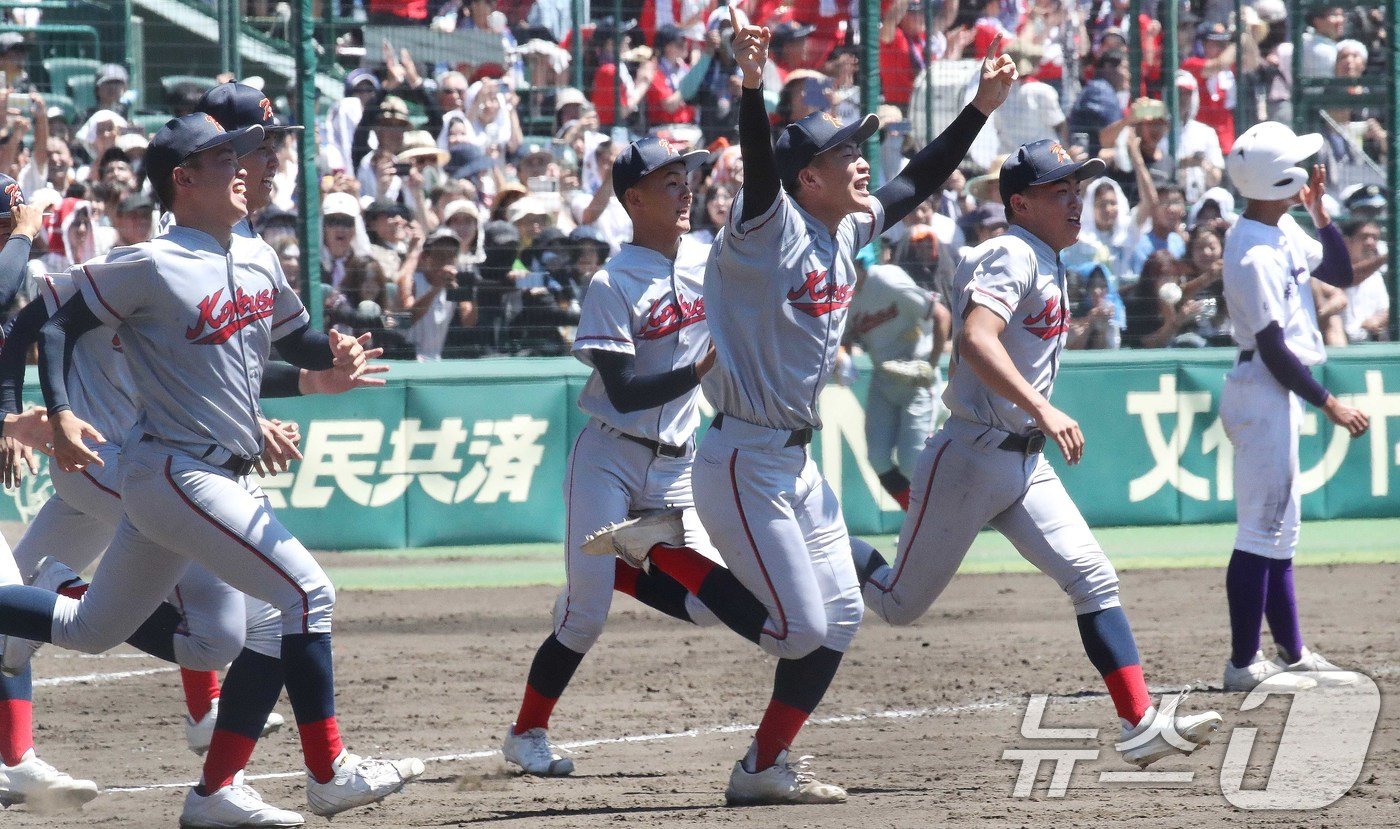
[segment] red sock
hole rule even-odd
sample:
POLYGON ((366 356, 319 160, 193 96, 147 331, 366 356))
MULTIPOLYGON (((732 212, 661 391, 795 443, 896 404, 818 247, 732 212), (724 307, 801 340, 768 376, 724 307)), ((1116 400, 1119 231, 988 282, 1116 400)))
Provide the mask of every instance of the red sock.
POLYGON ((1105 676, 1104 680, 1120 718, 1134 725, 1138 724, 1152 703, 1143 675, 1141 664, 1134 664, 1122 667, 1105 676))
POLYGON ((61 586, 57 591, 58 594, 72 599, 81 599, 88 589, 88 584, 78 579, 73 579, 61 586))
POLYGON ((621 559, 615 558, 615 572, 614 589, 626 595, 636 598, 637 592, 637 581, 641 571, 629 565, 621 559))
POLYGON ((328 782, 334 775, 333 763, 344 750, 336 719, 334 716, 319 721, 310 723, 297 723, 306 766, 312 777, 321 783, 328 782))
POLYGON ((212 702, 220 697, 221 690, 218 675, 213 671, 197 671, 181 667, 180 673, 188 712, 194 723, 202 720, 211 710, 212 702))
POLYGON ((790 748, 796 736, 809 717, 809 713, 774 699, 769 705, 755 735, 756 751, 754 771, 759 771, 774 765, 779 755, 790 748))
POLYGON ((33 746, 32 725, 32 704, 30 700, 10 699, 0 701, 0 761, 9 766, 16 765, 33 746))
POLYGON ((544 696, 537 691, 527 683, 521 706, 515 724, 514 733, 519 734, 534 728, 548 728, 549 720, 558 699, 544 696))
POLYGON ((256 739, 244 736, 231 731, 216 729, 212 736, 209 750, 205 760, 201 783, 201 793, 207 796, 218 790, 231 784, 236 774, 247 766, 256 745, 256 739))
POLYGON ((698 595, 703 582, 715 566, 713 562, 688 547, 674 547, 663 544, 653 545, 648 555, 655 566, 676 580, 692 595, 698 595))
POLYGON ((910 489, 906 487, 898 492, 890 493, 893 498, 906 513, 909 509, 910 497, 910 489))

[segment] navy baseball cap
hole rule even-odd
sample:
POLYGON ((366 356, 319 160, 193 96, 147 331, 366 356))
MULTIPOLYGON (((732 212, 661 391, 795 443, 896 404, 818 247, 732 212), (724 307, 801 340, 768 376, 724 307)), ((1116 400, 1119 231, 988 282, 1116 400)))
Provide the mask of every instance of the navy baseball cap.
POLYGON ((144 167, 151 182, 163 182, 170 177, 174 169, 195 154, 231 143, 237 155, 241 157, 256 148, 263 141, 264 129, 258 125, 228 131, 211 115, 199 111, 170 120, 159 130, 151 141, 144 156, 144 167))
POLYGON ((0 174, 0 218, 10 218, 13 214, 13 206, 27 204, 22 190, 17 181, 8 175, 0 174))
POLYGON ((226 129, 238 129, 254 125, 262 126, 266 134, 301 131, 303 127, 278 124, 273 106, 269 97, 259 90, 247 85, 235 82, 227 82, 216 86, 204 93, 196 107, 196 111, 210 114, 226 129))
POLYGON ((647 175, 667 165, 679 162, 684 164, 685 173, 691 173, 708 160, 710 154, 703 150, 684 152, 686 145, 653 136, 649 136, 629 144, 614 160, 612 166, 613 175, 612 181, 615 194, 620 201, 627 190, 638 183, 647 175))
POLYGON ((1102 175, 1106 168, 1105 162, 1095 157, 1077 163, 1058 141, 1051 139, 1043 139, 1022 145, 1004 161, 999 176, 999 189, 1003 204, 1007 204, 1012 195, 1023 192, 1030 187, 1054 182, 1073 176, 1078 181, 1102 175))
POLYGON ((784 128, 776 143, 774 151, 780 181, 790 192, 794 189, 798 173, 814 160, 816 156, 847 143, 859 145, 876 132, 880 126, 879 117, 869 113, 860 120, 844 125, 838 117, 826 112, 815 112, 784 128))

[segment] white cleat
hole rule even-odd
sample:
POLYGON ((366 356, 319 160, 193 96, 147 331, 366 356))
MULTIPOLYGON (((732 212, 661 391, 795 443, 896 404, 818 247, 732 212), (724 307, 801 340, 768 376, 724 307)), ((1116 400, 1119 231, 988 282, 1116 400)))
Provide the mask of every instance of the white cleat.
POLYGON ((1231 660, 1227 660, 1223 681, 1224 690, 1228 692, 1250 692, 1262 686, 1264 690, 1279 692, 1291 692, 1307 690, 1317 687, 1317 680, 1301 674, 1290 673, 1287 668, 1277 662, 1265 660, 1261 651, 1249 665, 1242 667, 1235 666, 1231 660))
POLYGON ((77 809, 97 797, 99 790, 94 781, 75 779, 36 756, 32 747, 15 766, 0 765, 0 805, 7 806, 24 803, 32 812, 45 813, 77 809))
POLYGON ((252 787, 244 784, 244 773, 240 770, 231 784, 205 796, 199 795, 194 787, 187 794, 179 823, 181 829, 262 829, 303 826, 305 821, 299 813, 268 805, 252 787))
POLYGON ((810 756, 802 756, 795 765, 788 762, 788 751, 783 751, 778 757, 774 765, 754 773, 747 772, 742 761, 736 763, 730 778, 726 792, 726 804, 730 806, 799 804, 831 804, 847 802, 847 793, 842 787, 817 781, 807 770, 810 756))
POLYGON ((1189 693, 1185 690, 1174 698, 1164 703, 1160 711, 1154 707, 1148 709, 1139 723, 1131 727, 1124 721, 1121 739, 1115 746, 1126 762, 1141 769, 1160 759, 1177 753, 1189 755, 1201 746, 1209 744, 1213 734, 1219 730, 1224 720, 1215 710, 1193 715, 1178 714, 1176 709, 1189 693))
POLYGON ((549 742, 544 728, 535 728, 516 734, 512 725, 503 741, 502 752, 505 760, 521 768, 526 774, 550 777, 561 777, 571 775, 575 769, 574 761, 559 754, 557 749, 549 742))
POLYGON ((1299 672, 1303 672, 1307 675, 1299 678, 1313 679, 1318 687, 1328 688, 1355 686, 1359 681, 1359 674, 1338 666, 1304 646, 1301 658, 1293 663, 1286 662, 1283 656, 1276 657, 1271 663, 1289 675, 1297 677, 1299 672))
MULTIPOLYGON (((9 636, 0 638, 0 669, 5 675, 16 676, 24 672, 27 668, 35 652, 42 646, 42 642, 9 636)), ((79 575, 52 556, 45 556, 39 560, 34 570, 26 580, 26 584, 55 593, 70 582, 80 581, 79 575)))
POLYGON ((646 571, 650 549, 658 543, 676 546, 684 544, 684 529, 681 509, 670 509, 646 514, 639 517, 607 525, 586 537, 581 547, 584 553, 594 555, 616 555, 632 566, 646 571))
POLYGON ((927 361, 917 360, 889 360, 879 364, 878 370, 893 379, 914 387, 930 387, 934 385, 937 379, 937 369, 927 361))
MULTIPOLYGON (((196 754, 202 756, 208 751, 217 720, 219 699, 215 697, 207 714, 196 723, 187 713, 185 717, 185 735, 189 749, 196 754)), ((285 722, 284 716, 272 711, 268 716, 260 737, 265 737, 281 729, 285 722)))
POLYGON ((310 810, 319 816, 328 817, 350 809, 375 803, 402 789, 406 783, 424 773, 425 766, 422 760, 415 758, 392 760, 359 757, 344 750, 333 765, 334 775, 330 781, 323 783, 316 781, 308 772, 307 799, 310 810))

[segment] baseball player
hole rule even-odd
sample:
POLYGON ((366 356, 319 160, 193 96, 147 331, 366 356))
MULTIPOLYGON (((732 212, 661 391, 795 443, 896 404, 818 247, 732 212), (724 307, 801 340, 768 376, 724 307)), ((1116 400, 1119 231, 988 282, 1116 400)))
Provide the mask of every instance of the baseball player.
POLYGON ((850 309, 851 318, 847 336, 869 355, 874 366, 865 407, 865 431, 868 460, 879 473, 879 482, 904 511, 909 508, 909 476, 935 421, 937 405, 934 390, 941 382, 937 365, 944 341, 938 334, 950 321, 948 312, 933 293, 917 285, 904 269, 895 265, 871 265, 859 281, 850 309))
POLYGON ((1231 630, 1231 656, 1224 669, 1225 690, 1249 691, 1262 682, 1285 688, 1355 683, 1355 674, 1342 670, 1304 645, 1297 612, 1292 567, 1301 529, 1298 442, 1303 400, 1323 411, 1330 421, 1356 438, 1370 427, 1367 415, 1327 392, 1307 370, 1326 361, 1309 279, 1316 278, 1335 286, 1349 287, 1355 280, 1345 240, 1324 207, 1325 169, 1314 165, 1310 181, 1302 163, 1320 150, 1324 140, 1317 134, 1297 136, 1283 124, 1263 122, 1241 134, 1225 160, 1231 181, 1248 202, 1241 219, 1226 233, 1223 279, 1224 294, 1239 355, 1222 391, 1220 416, 1235 453, 1234 478, 1238 530, 1226 577, 1231 630), (1318 231, 1316 240, 1305 233, 1287 211, 1301 199, 1318 231), (1267 661, 1259 650, 1263 617, 1267 618, 1279 655, 1267 661))
POLYGON ((935 192, 960 161, 988 116, 1003 101, 1016 76, 1014 64, 994 47, 985 64, 975 100, 891 182, 872 195, 868 189, 870 174, 858 146, 880 127, 875 115, 847 125, 826 113, 814 113, 785 128, 774 149, 760 87, 771 34, 767 28, 735 24, 734 52, 743 75, 739 122, 745 182, 710 256, 704 285, 707 314, 718 361, 702 382, 706 397, 719 411, 698 452, 693 471, 697 513, 728 570, 681 546, 682 528, 674 515, 602 529, 586 550, 609 546, 633 564, 647 562, 674 577, 729 626, 779 659, 772 698, 746 756, 734 765, 726 794, 728 804, 844 802, 845 790, 817 780, 787 753, 801 727, 823 697, 860 623, 862 604, 840 505, 805 448, 821 424, 816 401, 833 371, 856 283, 853 254, 935 192))
POLYGON ((282 633, 279 658, 246 649, 235 659, 225 683, 225 696, 239 705, 222 705, 200 783, 185 798, 186 825, 228 825, 241 816, 254 825, 300 825, 300 815, 268 806, 236 777, 248 759, 285 678, 307 766, 309 807, 325 816, 383 799, 423 772, 422 761, 361 759, 343 749, 335 717, 330 632, 334 593, 319 564, 240 481, 262 448, 256 393, 272 341, 284 357, 303 368, 363 373, 364 346, 352 338, 311 332, 304 309, 288 286, 270 248, 231 232, 246 212, 246 174, 237 160, 262 142, 262 127, 226 132, 212 117, 197 113, 169 121, 150 144, 145 162, 158 197, 176 216, 177 226, 151 242, 115 250, 105 260, 74 271, 80 292, 41 329, 41 379, 52 423, 55 461, 63 471, 80 471, 103 461, 83 440, 103 441, 99 431, 73 414, 64 381, 69 343, 101 324, 117 331, 142 410, 123 446, 120 494, 125 515, 89 589, 80 601, 24 586, 0 586, 0 633, 98 651, 130 635, 179 581, 191 558, 248 595, 267 601, 281 613, 282 633))
POLYGON ((665 573, 645 573, 617 559, 582 554, 584 536, 601 526, 649 511, 679 507, 686 512, 686 543, 698 547, 705 539, 694 512, 690 476, 699 417, 699 381, 714 363, 701 288, 709 246, 681 238, 689 231, 691 195, 687 176, 709 157, 705 151, 682 153, 665 140, 650 137, 631 143, 613 162, 612 182, 617 197, 632 218, 633 236, 590 280, 573 349, 576 356, 594 370, 579 397, 579 407, 592 417, 574 445, 564 483, 567 523, 566 586, 555 607, 554 631, 536 651, 519 713, 503 744, 504 759, 535 775, 571 774, 575 764, 552 749, 545 736, 550 714, 584 656, 601 634, 615 588, 682 620, 709 625, 717 620, 696 599, 665 573))
POLYGON ((1104 172, 1102 160, 1074 161, 1058 142, 1046 139, 1023 145, 1003 163, 999 188, 1011 227, 1006 234, 973 247, 960 263, 954 282, 954 353, 944 400, 951 415, 918 459, 909 509, 900 536, 901 552, 891 566, 869 546, 855 545, 855 557, 867 606, 891 624, 908 625, 921 616, 946 587, 978 532, 989 524, 1008 538, 1025 558, 1056 580, 1072 601, 1085 650, 1104 680, 1122 723, 1121 753, 1126 761, 1142 766, 1175 752, 1190 753, 1222 724, 1215 711, 1189 717, 1174 712, 1184 694, 1163 705, 1160 716, 1152 704, 1127 618, 1120 605, 1117 574, 1042 452, 1047 437, 1055 442, 1071 465, 1081 459, 1085 443, 1079 425, 1048 401, 1067 336, 1069 314, 1065 271, 1058 254, 1077 240, 1081 207, 1079 182, 1104 172))

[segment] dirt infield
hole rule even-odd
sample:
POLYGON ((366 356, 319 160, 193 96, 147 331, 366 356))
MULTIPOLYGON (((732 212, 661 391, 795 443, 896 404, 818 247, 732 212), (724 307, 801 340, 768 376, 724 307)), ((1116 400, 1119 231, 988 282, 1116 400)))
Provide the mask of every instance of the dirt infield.
MULTIPOLYGON (((1191 783, 1101 783, 1099 772, 1130 770, 1111 749, 1118 732, 1111 705, 1082 651, 1066 600, 1044 576, 1017 575, 960 576, 933 611, 913 628, 895 629, 869 618, 830 693, 797 745, 824 779, 847 786, 852 796, 847 806, 725 809, 722 791, 732 763, 743 751, 765 703, 774 661, 724 629, 700 630, 673 622, 619 596, 608 630, 556 711, 552 735, 560 742, 592 742, 574 751, 579 774, 567 780, 546 780, 509 776, 494 749, 514 712, 530 658, 548 630, 554 588, 342 593, 335 622, 340 721, 353 751, 434 758, 424 779, 384 804, 337 817, 335 828, 503 825, 550 827, 685 825, 841 827, 1005 826, 1107 827, 1298 826, 1392 827, 1400 823, 1400 713, 1385 699, 1361 781, 1335 805, 1318 812, 1243 812, 1224 801, 1218 780, 1231 727, 1260 726, 1261 741, 1275 740, 1287 706, 1280 701, 1240 715, 1241 695, 1198 690, 1187 707, 1216 707, 1226 715, 1226 733, 1192 758, 1164 761, 1153 769, 1196 773, 1191 783), (1039 747, 1019 734, 1028 693, 1050 693, 1044 727, 1099 727, 1098 740, 1057 741, 1053 745, 1099 750, 1099 759, 1077 765, 1064 798, 1048 797, 1049 763, 1043 767, 1030 798, 1012 797, 1020 765, 1002 758, 1003 750, 1039 747)), ((172 671, 37 688, 36 726, 41 754, 60 767, 114 789, 181 783, 198 774, 198 760, 184 748, 178 678, 172 671)), ((1218 689, 1227 640, 1223 571, 1136 571, 1125 576, 1124 595, 1153 689, 1200 681, 1218 689)), ((1400 565, 1300 568, 1297 578, 1308 639, 1336 662, 1373 673, 1384 694, 1400 689, 1400 645, 1393 597, 1400 594, 1400 565)), ((175 787, 106 793, 78 816, 37 817, 15 808, 0 818, 4 826, 175 826, 185 790, 175 787)), ((39 680, 159 670, 166 666, 146 657, 81 658, 46 647, 35 662, 39 680)), ((265 740, 249 773, 293 772, 301 768, 294 735, 284 731, 265 740)), ((254 783, 270 803, 305 811, 302 781, 284 777, 254 783)))

